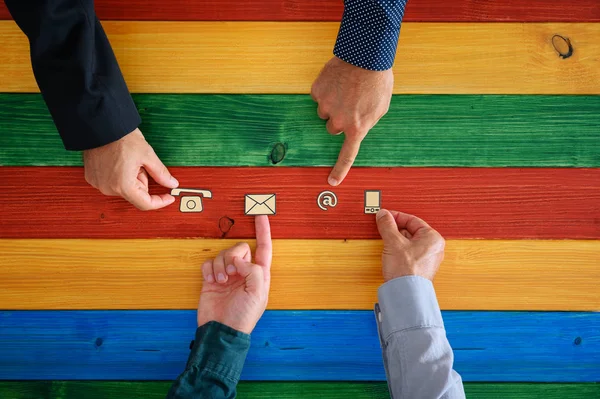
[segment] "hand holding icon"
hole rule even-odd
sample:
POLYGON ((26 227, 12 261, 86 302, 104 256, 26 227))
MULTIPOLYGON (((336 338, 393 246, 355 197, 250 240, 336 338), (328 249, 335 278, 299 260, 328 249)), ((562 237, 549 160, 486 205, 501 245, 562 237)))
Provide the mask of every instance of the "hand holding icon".
POLYGON ((178 196, 183 193, 192 193, 199 194, 198 196, 194 196, 186 195, 181 197, 180 210, 182 213, 193 212, 202 212, 203 210, 202 198, 212 198, 212 192, 208 190, 193 189, 175 188, 177 189, 172 189, 171 194, 173 196, 178 196))

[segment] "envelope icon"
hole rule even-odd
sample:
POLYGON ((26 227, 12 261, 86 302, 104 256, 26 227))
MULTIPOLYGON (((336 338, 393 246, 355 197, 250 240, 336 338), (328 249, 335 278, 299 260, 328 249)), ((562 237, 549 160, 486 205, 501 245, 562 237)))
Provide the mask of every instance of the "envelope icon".
POLYGON ((246 194, 245 197, 245 215, 276 215, 276 194, 246 194))

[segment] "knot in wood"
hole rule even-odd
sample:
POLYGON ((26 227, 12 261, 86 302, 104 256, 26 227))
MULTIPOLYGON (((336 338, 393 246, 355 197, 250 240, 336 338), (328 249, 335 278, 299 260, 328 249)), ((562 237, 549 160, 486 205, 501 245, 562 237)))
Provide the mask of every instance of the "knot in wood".
POLYGON ((566 59, 572 56, 574 50, 569 38, 556 34, 552 38, 552 44, 554 48, 562 59, 566 59))
POLYGON ((229 216, 224 216, 219 219, 219 229, 222 233, 222 237, 225 237, 229 232, 234 225, 235 223, 234 219, 227 217, 229 216))
POLYGON ((280 163, 285 158, 286 152, 286 146, 282 143, 276 143, 273 147, 270 156, 271 163, 276 164, 280 163))

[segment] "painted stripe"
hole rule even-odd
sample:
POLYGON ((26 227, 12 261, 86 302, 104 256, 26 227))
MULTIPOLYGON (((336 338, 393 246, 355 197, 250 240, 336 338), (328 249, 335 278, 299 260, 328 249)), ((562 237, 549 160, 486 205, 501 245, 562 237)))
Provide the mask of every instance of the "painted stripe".
MULTIPOLYGON (((332 57, 332 49, 339 27, 338 23, 216 22, 109 22, 104 24, 131 91, 145 93, 308 93, 312 82, 325 62, 332 57)), ((600 23, 405 23, 403 27, 395 70, 396 83, 394 93, 425 94, 600 94, 600 69, 598 65, 600 50, 596 38, 600 36, 600 23), (552 38, 558 35, 568 38, 574 50, 569 58, 563 58, 554 47, 552 38)), ((0 54, 0 92, 38 92, 29 62, 29 47, 24 36, 13 21, 0 21, 0 35, 3 39, 3 50, 0 54)), ((564 44, 555 43, 561 52, 570 53, 564 44)))
MULTIPOLYGON (((172 0, 168 3, 158 0, 131 0, 124 2, 117 0, 96 0, 95 7, 99 18, 106 20, 163 20, 244 21, 340 21, 343 10, 343 2, 335 0, 321 0, 317 2, 306 0, 248 0, 241 2, 234 0, 172 0)), ((570 7, 562 0, 530 0, 526 2, 519 0, 507 0, 500 2, 474 2, 466 0, 458 0, 451 3, 443 0, 429 0, 409 3, 403 21, 434 22, 533 22, 600 22, 600 4, 594 0, 577 0, 577 7, 570 7)), ((12 19, 4 4, 0 2, 0 19, 12 19)))
MULTIPOLYGON (((600 96, 502 96, 441 95, 425 96, 393 96, 389 112, 368 135, 355 162, 355 166, 453 166, 484 167, 499 166, 570 167, 600 167, 600 96)), ((343 137, 326 134, 323 121, 316 116, 316 104, 306 95, 141 95, 133 96, 144 120, 141 129, 167 166, 321 166, 334 165, 343 137), (197 114, 189 115, 189 109, 198 110, 197 114)), ((0 94, 0 159, 0 165, 25 166, 36 165, 81 166, 81 153, 65 151, 41 96, 37 94, 0 94)))
MULTIPOLYGON (((7 399, 79 399, 83 397, 87 399, 164 399, 171 385, 171 381, 153 382, 142 382, 72 381, 2 381, 0 385, 0 397, 7 399)), ((386 382, 265 382, 243 381, 238 386, 238 396, 242 398, 255 399, 273 398, 286 399, 325 399, 390 399, 386 382)), ((554 383, 464 383, 466 396, 471 399, 503 399, 509 397, 513 399, 537 399, 541 397, 545 399, 588 399, 600 396, 600 383, 574 383, 570 384, 554 383)))
MULTIPOLYGON (((201 286, 200 267, 203 261, 237 242, 233 240, 34 240, 0 240, 0 303, 3 309, 195 309, 201 286)), ((597 284, 600 279, 600 241, 486 240, 451 240, 447 242, 445 260, 434 281, 440 305, 445 310, 527 310, 600 311, 600 295, 597 284)), ((380 264, 382 245, 379 240, 275 240, 273 274, 269 309, 372 309, 379 285, 383 283, 380 264)))
MULTIPOLYGON (((181 372, 187 358, 196 323, 196 311, 96 311, 78 312, 33 311, 29 312, 0 312, 0 320, 3 327, 0 331, 0 379, 79 379, 172 380, 181 372)), ((455 355, 455 369, 468 381, 592 382, 600 379, 600 313, 565 313, 445 312, 445 324, 455 355)), ((242 376, 243 380, 330 380, 381 381, 385 379, 375 321, 371 311, 306 312, 268 311, 262 318, 252 336, 252 344, 242 376)))
MULTIPOLYGON (((275 238, 307 238, 332 239, 379 238, 374 215, 365 214, 364 190, 381 190, 381 206, 419 215, 447 238, 557 238, 590 239, 600 238, 600 169, 414 168, 354 168, 341 186, 333 188, 326 183, 330 168, 170 168, 182 187, 212 190, 213 198, 203 200, 203 213, 180 213, 178 203, 156 212, 140 212, 120 198, 104 196, 85 182, 82 168, 56 167, 2 167, 0 171, 0 238, 152 238, 161 237, 246 238, 254 236, 252 216, 244 216, 244 194, 276 194, 276 216, 272 216, 273 234, 275 238), (325 190, 333 190, 338 200, 337 207, 324 211, 318 207, 317 198, 325 190)), ((163 188, 151 188, 151 192, 169 192, 163 188)))

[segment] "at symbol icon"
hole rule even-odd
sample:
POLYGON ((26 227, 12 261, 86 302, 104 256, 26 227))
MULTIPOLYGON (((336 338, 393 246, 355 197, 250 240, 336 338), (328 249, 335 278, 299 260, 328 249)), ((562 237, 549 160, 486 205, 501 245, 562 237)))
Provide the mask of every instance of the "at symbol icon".
POLYGON ((336 196, 333 192, 329 191, 324 191, 319 194, 319 195, 317 199, 317 204, 322 211, 327 211, 329 206, 330 207, 334 207, 336 206, 338 201, 336 196))

